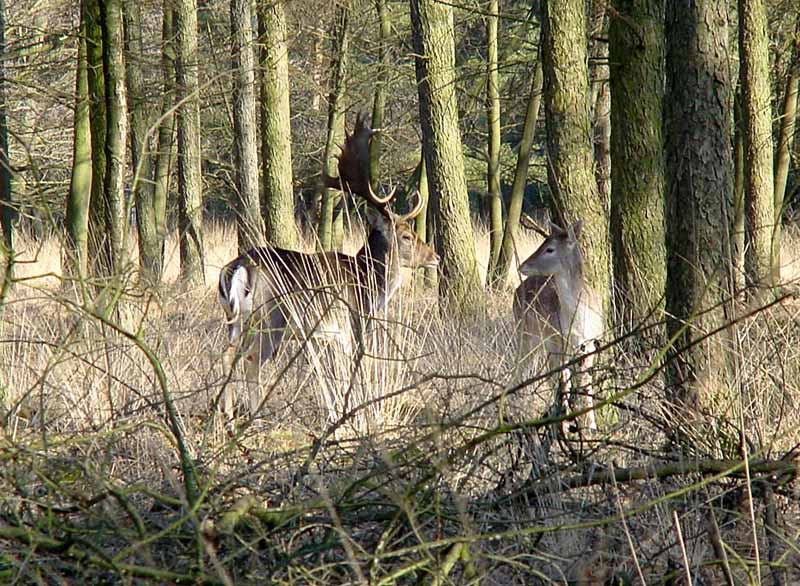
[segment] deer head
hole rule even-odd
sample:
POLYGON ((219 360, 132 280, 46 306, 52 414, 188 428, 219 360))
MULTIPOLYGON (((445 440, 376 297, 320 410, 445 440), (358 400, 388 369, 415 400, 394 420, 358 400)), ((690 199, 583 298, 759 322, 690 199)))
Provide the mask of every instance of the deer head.
POLYGON ((580 236, 583 221, 579 220, 565 229, 551 222, 550 227, 550 233, 546 235, 545 239, 536 251, 526 260, 522 264, 519 269, 520 273, 526 277, 537 275, 541 276, 562 275, 574 276, 582 270, 582 259, 578 240, 580 236))

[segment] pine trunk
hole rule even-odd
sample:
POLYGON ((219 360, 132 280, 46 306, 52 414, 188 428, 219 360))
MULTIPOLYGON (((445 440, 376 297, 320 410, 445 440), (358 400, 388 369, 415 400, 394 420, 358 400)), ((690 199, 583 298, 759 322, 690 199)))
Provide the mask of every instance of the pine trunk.
POLYGON ((611 72, 611 230, 614 267, 616 305, 626 323, 636 323, 663 306, 666 264, 664 242, 664 168, 662 136, 662 113, 664 65, 663 0, 615 0, 613 6, 622 17, 611 19, 609 32, 611 72))
POLYGON ((370 176, 373 189, 378 190, 380 172, 379 165, 382 141, 382 129, 384 125, 384 119, 386 95, 386 87, 388 80, 389 67, 388 58, 388 40, 391 30, 387 11, 386 0, 375 0, 379 23, 378 52, 378 63, 379 69, 375 78, 375 86, 371 122, 371 127, 377 131, 373 137, 370 146, 370 176))
POLYGON ((586 21, 583 2, 579 0, 548 0, 545 4, 542 32, 542 50, 548 154, 549 158, 548 179, 554 202, 554 216, 564 223, 583 219, 582 239, 584 266, 587 281, 603 301, 604 310, 608 308, 610 280, 608 222, 605 205, 598 196, 597 184, 593 173, 594 161, 590 116, 586 40, 586 21))
POLYGON ((462 312, 468 312, 483 305, 483 290, 476 262, 473 231, 470 219, 455 88, 455 52, 453 10, 451 5, 433 0, 411 0, 412 37, 414 46, 422 132, 431 208, 435 225, 435 244, 442 261, 441 267, 440 294, 447 307, 462 312))
MULTIPOLYGON (((0 251, 5 258, 5 266, 2 276, 2 287, 0 291, 0 307, 1 307, 13 282, 14 272, 14 222, 16 215, 13 205, 11 186, 10 164, 6 103, 6 88, 5 63, 0 59, 0 231, 2 231, 2 245, 0 251)), ((5 10, 5 0, 0 0, 0 55, 6 56, 5 31, 6 27, 5 10)))
MULTIPOLYGON (((236 196, 238 247, 241 253, 264 244, 264 231, 259 198, 256 114, 256 87, 251 6, 250 0, 230 0, 230 19, 232 46, 232 69, 234 77, 233 100, 233 129, 234 178, 237 192, 236 196)), ((274 170, 270 167, 271 162, 264 161, 265 175, 274 170)))
POLYGON ((178 107, 177 112, 178 172, 180 274, 183 283, 190 285, 204 282, 204 270, 202 236, 202 191, 199 102, 197 24, 197 0, 175 0, 176 52, 176 78, 178 107))
POLYGON ((498 34, 499 0, 489 0, 486 17, 487 29, 486 33, 487 51, 487 59, 486 108, 488 131, 487 176, 487 190, 489 205, 489 228, 490 250, 487 274, 487 284, 492 283, 499 259, 503 236, 503 210, 500 180, 500 159, 501 137, 498 54, 498 34))
POLYGON ((74 133, 73 140, 73 157, 70 186, 66 207, 66 274, 83 280, 87 276, 88 232, 89 211, 92 179, 92 156, 89 114, 89 95, 85 32, 85 24, 82 17, 80 29, 76 78, 75 112, 73 122, 74 133))
POLYGON ((674 342, 667 369, 669 398, 693 412, 711 401, 724 401, 729 388, 727 379, 729 360, 723 335, 713 333, 727 322, 726 310, 732 284, 731 266, 732 172, 730 133, 730 92, 727 6, 714 0, 666 0, 666 93, 665 97, 666 159, 666 237, 667 271, 666 305, 668 335, 674 342))
POLYGON ((295 248, 299 241, 295 222, 294 207, 290 113, 290 89, 288 67, 287 26, 283 3, 259 4, 259 23, 261 42, 261 145, 263 176, 262 208, 267 240, 273 245, 288 248, 295 248))
POLYGON ((769 53, 766 14, 761 0, 738 0, 739 20, 739 56, 740 60, 739 79, 742 90, 742 101, 744 129, 744 164, 746 224, 745 272, 748 285, 762 287, 777 283, 780 279, 780 242, 775 227, 773 156, 769 68, 769 53))

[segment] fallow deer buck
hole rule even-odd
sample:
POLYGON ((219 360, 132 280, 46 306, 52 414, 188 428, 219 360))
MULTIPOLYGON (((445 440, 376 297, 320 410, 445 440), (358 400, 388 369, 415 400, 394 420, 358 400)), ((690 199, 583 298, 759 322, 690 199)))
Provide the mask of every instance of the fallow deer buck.
MULTIPOLYGON (((572 391, 570 369, 564 365, 577 353, 585 353, 580 369, 590 374, 594 361, 595 346, 604 329, 600 299, 584 282, 582 255, 579 242, 582 222, 578 221, 564 229, 552 223, 549 234, 535 227, 545 238, 541 245, 518 269, 526 278, 515 292, 513 309, 520 328, 520 350, 524 356, 538 350, 546 351, 550 370, 559 371, 561 408, 568 413, 572 391)), ((590 429, 596 430, 596 421, 593 409, 593 390, 590 382, 585 386, 589 410, 588 423, 590 429)))
MULTIPOLYGON (((372 316, 387 304, 401 284, 401 268, 436 267, 440 260, 432 248, 418 237, 408 222, 421 211, 423 203, 417 194, 417 205, 406 215, 396 215, 389 208, 395 190, 380 198, 371 189, 369 171, 369 147, 373 131, 358 117, 352 134, 347 134, 338 163, 339 178, 325 177, 326 185, 348 191, 365 199, 370 230, 365 243, 355 256, 337 252, 306 253, 273 247, 255 248, 243 254, 221 269, 219 281, 219 301, 225 313, 228 327, 227 363, 235 355, 244 361, 251 411, 261 402, 258 376, 261 365, 275 354, 284 338, 291 337, 306 342, 313 338, 338 341, 347 354, 352 353, 352 337, 361 330, 361 320, 372 316)), ((223 410, 229 415, 233 415, 233 396, 227 390, 223 400, 223 410)))

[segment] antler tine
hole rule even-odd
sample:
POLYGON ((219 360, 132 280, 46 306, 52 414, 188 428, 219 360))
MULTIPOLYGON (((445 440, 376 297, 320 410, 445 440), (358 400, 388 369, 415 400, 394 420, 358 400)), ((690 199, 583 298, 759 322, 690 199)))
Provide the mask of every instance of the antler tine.
POLYGON ((410 211, 405 214, 398 216, 400 220, 405 221, 409 221, 413 219, 419 215, 425 206, 425 202, 420 193, 419 190, 415 190, 415 191, 412 197, 416 197, 416 202, 414 206, 410 211))
POLYGON ((376 207, 380 209, 384 209, 394 197, 397 187, 392 188, 388 195, 383 197, 377 196, 374 192, 371 185, 367 182, 367 191, 365 195, 366 199, 372 204, 376 207))
POLYGON ((549 238, 550 234, 539 226, 529 215, 523 213, 520 217, 520 224, 524 227, 533 231, 537 233, 545 238, 549 238))

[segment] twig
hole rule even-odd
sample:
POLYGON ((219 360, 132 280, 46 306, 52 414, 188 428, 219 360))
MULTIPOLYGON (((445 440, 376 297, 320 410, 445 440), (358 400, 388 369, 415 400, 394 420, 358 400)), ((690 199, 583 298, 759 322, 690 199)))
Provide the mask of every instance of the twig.
POLYGON ((677 511, 673 510, 673 521, 676 533, 678 543, 680 547, 687 579, 687 585, 693 584, 689 563, 687 552, 683 538, 677 511))

